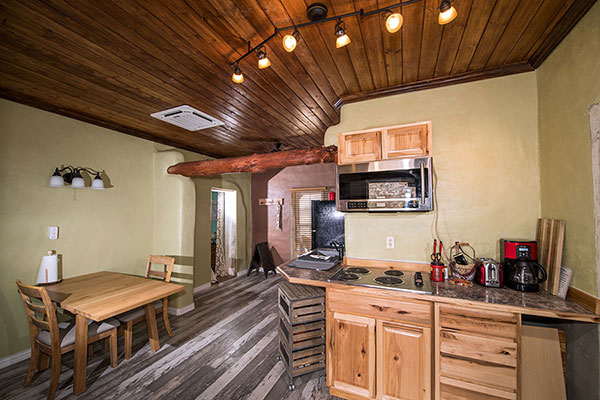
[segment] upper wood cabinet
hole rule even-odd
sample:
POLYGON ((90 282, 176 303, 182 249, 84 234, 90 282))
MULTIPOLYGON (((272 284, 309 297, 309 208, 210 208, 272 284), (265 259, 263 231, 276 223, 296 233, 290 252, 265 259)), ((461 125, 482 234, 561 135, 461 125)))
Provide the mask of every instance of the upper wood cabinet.
POLYGON ((430 351, 431 341, 430 328, 412 326, 377 320, 376 330, 377 336, 377 399, 384 400, 422 400, 431 398, 431 355, 430 351))
POLYGON ((396 158, 422 156, 427 156, 431 154, 432 137, 431 132, 431 122, 420 122, 418 123, 392 126, 352 132, 340 133, 338 137, 338 164, 346 164, 361 163, 396 158))
POLYGON ((371 131, 369 132, 347 134, 340 134, 338 141, 338 164, 347 164, 367 162, 381 159, 382 150, 381 137, 381 131, 371 131))
POLYGON ((329 384, 333 388, 364 398, 375 398, 375 319, 336 312, 331 312, 330 316, 328 336, 328 350, 327 359, 329 384))

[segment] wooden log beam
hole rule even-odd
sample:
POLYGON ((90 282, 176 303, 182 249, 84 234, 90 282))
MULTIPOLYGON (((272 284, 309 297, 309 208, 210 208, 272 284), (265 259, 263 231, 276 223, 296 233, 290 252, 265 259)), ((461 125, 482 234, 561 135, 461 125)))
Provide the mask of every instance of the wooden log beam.
POLYGON ((290 166, 316 164, 324 164, 337 162, 337 146, 330 146, 326 147, 320 147, 298 150, 292 150, 261 154, 254 154, 247 156, 217 159, 212 160, 180 163, 169 167, 168 174, 177 174, 189 177, 196 177, 217 175, 222 174, 247 172, 252 173, 263 172, 270 169, 283 168, 290 166))

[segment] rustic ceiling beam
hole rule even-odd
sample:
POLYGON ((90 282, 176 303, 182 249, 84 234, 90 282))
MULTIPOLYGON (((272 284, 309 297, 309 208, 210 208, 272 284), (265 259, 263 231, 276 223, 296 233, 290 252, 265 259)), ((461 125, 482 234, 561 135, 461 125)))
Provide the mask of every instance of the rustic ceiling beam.
POLYGON ((176 174, 191 177, 197 177, 208 176, 231 173, 239 173, 243 172, 252 173, 263 172, 270 169, 284 168, 290 166, 317 164, 324 164, 337 162, 337 146, 330 146, 326 147, 320 147, 298 150, 292 150, 268 153, 264 154, 254 154, 247 156, 209 160, 205 161, 185 162, 170 166, 167 170, 169 174, 176 174))

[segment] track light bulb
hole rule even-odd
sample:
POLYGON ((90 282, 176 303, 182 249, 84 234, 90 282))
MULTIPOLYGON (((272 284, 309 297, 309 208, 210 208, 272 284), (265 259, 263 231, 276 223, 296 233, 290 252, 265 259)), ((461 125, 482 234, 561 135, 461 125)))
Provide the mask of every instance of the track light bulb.
POLYGON ((403 18, 401 14, 399 13, 388 13, 385 24, 386 28, 389 33, 395 33, 399 31, 402 26, 403 22, 403 18))
POLYGON ((244 81, 244 77, 239 67, 236 66, 234 70, 234 72, 232 76, 232 81, 235 83, 243 83, 244 81))
POLYGON ((263 45, 262 47, 260 47, 257 53, 258 61, 258 65, 259 69, 263 69, 268 67, 272 65, 266 54, 266 50, 263 45))
POLYGON ((450 0, 443 0, 439 8, 440 11, 438 21, 440 25, 444 25, 454 20, 458 16, 456 9, 452 5, 450 0))
POLYGON ((335 35, 337 36, 336 43, 336 48, 340 48, 346 46, 352 41, 346 33, 345 25, 343 21, 339 21, 335 26, 335 35))
POLYGON ((284 49, 288 52, 292 52, 295 49, 298 42, 299 35, 298 31, 294 31, 293 34, 289 34, 284 36, 283 41, 283 45, 284 49))

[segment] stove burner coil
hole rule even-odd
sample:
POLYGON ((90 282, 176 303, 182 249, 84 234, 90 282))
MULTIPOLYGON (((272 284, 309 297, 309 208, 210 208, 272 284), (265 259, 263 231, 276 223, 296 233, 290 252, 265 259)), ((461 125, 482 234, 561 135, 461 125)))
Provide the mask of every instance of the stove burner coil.
POLYGON ((360 277, 356 274, 352 273, 342 273, 338 278, 339 280, 344 281, 352 281, 360 279, 358 278, 360 277))
POLYGON ((399 278, 387 276, 383 276, 381 277, 375 278, 374 281, 380 284, 388 286, 398 286, 404 284, 404 280, 403 280, 399 278))
POLYGON ((365 274, 369 274, 371 271, 369 269, 361 267, 352 267, 344 270, 345 273, 356 274, 360 274, 364 275, 365 274))
POLYGON ((387 270, 383 273, 388 276, 392 276, 396 277, 403 276, 404 274, 404 272, 397 270, 387 270))

